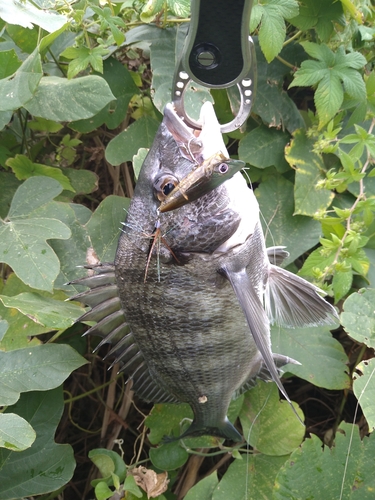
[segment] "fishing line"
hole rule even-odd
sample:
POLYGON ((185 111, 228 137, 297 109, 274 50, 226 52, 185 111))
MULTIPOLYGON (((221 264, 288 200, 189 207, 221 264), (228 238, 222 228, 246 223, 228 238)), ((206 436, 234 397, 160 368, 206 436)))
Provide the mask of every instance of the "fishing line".
POLYGON ((341 487, 340 495, 339 500, 342 500, 343 497, 345 481, 348 467, 350 452, 351 447, 354 433, 355 423, 359 406, 360 401, 362 397, 365 392, 367 387, 371 380, 375 372, 375 366, 368 379, 359 396, 357 400, 357 403, 355 408, 355 412, 353 418, 353 422, 349 440, 348 449, 345 462, 344 469, 343 477, 341 487))

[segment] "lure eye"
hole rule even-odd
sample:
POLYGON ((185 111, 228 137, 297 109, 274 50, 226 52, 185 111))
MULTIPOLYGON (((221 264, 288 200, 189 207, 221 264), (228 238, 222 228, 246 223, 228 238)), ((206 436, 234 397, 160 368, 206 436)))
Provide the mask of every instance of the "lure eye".
POLYGON ((229 168, 229 166, 225 163, 221 163, 218 168, 219 173, 224 174, 226 174, 228 172, 229 168))
POLYGON ((154 183, 154 193, 156 197, 159 201, 163 201, 173 190, 177 185, 179 183, 178 179, 170 174, 166 174, 168 175, 163 175, 158 178, 154 183))

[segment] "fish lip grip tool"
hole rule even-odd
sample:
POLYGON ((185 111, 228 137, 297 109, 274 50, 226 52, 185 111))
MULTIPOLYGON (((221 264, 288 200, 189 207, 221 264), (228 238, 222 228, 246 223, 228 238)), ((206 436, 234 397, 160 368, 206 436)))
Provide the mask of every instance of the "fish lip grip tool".
POLYGON ((201 129, 201 125, 186 114, 184 107, 184 95, 189 83, 193 81, 209 88, 227 88, 237 85, 240 96, 240 107, 238 113, 233 120, 221 126, 221 133, 229 132, 240 128, 250 114, 255 89, 256 71, 256 64, 254 44, 249 34, 249 25, 252 0, 191 0, 191 22, 180 60, 177 66, 173 83, 172 98, 177 114, 184 119, 186 124, 196 129, 201 129))

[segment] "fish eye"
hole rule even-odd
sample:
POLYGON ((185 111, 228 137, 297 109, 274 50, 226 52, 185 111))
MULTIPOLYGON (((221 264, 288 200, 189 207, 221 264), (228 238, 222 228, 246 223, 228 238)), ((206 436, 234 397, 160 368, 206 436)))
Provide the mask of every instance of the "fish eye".
POLYGON ((218 169, 219 173, 224 174, 228 172, 229 168, 228 164, 224 163, 221 163, 218 167, 218 169))
POLYGON ((170 174, 163 175, 158 177, 154 183, 154 193, 156 197, 159 201, 163 201, 173 190, 177 185, 179 183, 178 179, 170 174))

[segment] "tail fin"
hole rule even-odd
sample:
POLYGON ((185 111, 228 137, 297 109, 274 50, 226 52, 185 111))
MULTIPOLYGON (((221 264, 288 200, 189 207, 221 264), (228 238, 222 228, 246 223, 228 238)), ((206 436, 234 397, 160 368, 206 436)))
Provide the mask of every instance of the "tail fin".
POLYGON ((190 426, 181 436, 177 437, 173 437, 165 436, 162 442, 167 443, 190 437, 213 436, 217 437, 231 440, 235 442, 239 442, 243 441, 243 437, 226 417, 223 422, 219 423, 214 426, 207 426, 202 423, 198 421, 194 420, 190 426))
POLYGON ((321 297, 319 293, 324 294, 324 292, 314 285, 294 274, 284 269, 270 265, 269 272, 269 278, 265 294, 265 309, 268 317, 271 323, 275 323, 282 326, 291 327, 315 326, 325 324, 335 324, 338 320, 338 316, 335 308, 321 297))

